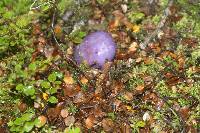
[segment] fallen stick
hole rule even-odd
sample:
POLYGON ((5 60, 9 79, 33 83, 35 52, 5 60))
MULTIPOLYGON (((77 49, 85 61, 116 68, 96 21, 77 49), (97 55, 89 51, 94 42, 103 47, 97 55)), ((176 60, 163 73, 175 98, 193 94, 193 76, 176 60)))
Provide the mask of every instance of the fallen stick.
POLYGON ((157 26, 155 30, 156 31, 154 31, 144 40, 145 41, 139 44, 141 45, 139 45, 141 49, 144 49, 142 50, 146 49, 146 48, 152 39, 154 39, 158 34, 161 30, 163 26, 164 26, 169 15, 171 15, 170 7, 171 7, 174 1, 175 0, 169 0, 166 8, 164 11, 164 15, 162 16, 161 20, 157 26))

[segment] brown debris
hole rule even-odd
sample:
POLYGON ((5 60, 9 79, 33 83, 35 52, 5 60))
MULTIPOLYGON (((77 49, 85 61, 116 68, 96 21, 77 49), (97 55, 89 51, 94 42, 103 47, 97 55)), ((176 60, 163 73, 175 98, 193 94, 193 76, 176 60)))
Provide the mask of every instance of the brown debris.
POLYGON ((109 132, 113 130, 114 126, 114 124, 112 120, 107 118, 103 119, 101 123, 102 123, 102 126, 104 131, 109 132))
POLYGON ((74 116, 68 116, 68 117, 64 119, 65 125, 68 126, 73 125, 75 123, 75 119, 74 116))
POLYGON ((89 115, 85 121, 85 124, 88 129, 90 129, 94 126, 96 122, 95 117, 94 115, 90 115, 90 117, 89 115))

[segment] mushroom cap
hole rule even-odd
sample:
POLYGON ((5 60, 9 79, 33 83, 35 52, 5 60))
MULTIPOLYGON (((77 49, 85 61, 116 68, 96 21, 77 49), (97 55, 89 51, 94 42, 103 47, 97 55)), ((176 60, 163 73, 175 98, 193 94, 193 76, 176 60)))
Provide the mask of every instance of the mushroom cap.
POLYGON ((112 37, 108 32, 100 31, 96 31, 86 36, 81 44, 75 47, 74 52, 74 58, 78 65, 84 62, 88 64, 90 66, 96 68, 102 68, 106 61, 112 61, 114 58, 116 51, 116 45, 112 37))

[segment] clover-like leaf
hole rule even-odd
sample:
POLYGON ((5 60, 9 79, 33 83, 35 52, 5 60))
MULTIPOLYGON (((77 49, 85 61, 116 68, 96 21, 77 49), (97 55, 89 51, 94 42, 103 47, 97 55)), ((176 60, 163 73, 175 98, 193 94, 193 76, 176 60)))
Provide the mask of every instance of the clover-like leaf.
POLYGON ((32 71, 35 71, 37 67, 36 64, 37 63, 31 63, 30 65, 29 63, 28 69, 32 71))
POLYGON ((26 89, 25 87, 23 91, 26 96, 33 96, 35 93, 35 88, 32 86, 27 86, 26 89))
POLYGON ((48 79, 50 82, 54 82, 56 79, 56 75, 57 74, 53 73, 48 76, 48 79))
POLYGON ((24 85, 23 84, 19 84, 16 86, 16 90, 21 91, 24 89, 24 85))
POLYGON ((51 103, 57 103, 58 101, 58 99, 54 96, 52 96, 47 100, 51 103))
POLYGON ((64 78, 63 77, 63 73, 61 72, 54 72, 56 76, 60 79, 64 78))
POLYGON ((35 113, 26 113, 22 115, 21 119, 24 121, 29 121, 33 118, 34 114, 35 113))
POLYGON ((47 81, 42 81, 41 84, 42 87, 47 89, 51 87, 51 84, 47 81))
POLYGON ((55 94, 57 91, 57 89, 55 88, 51 88, 48 90, 50 94, 55 94))
POLYGON ((20 118, 16 118, 14 122, 15 125, 21 125, 25 122, 20 118))
POLYGON ((34 125, 34 122, 26 122, 23 128, 23 131, 28 132, 29 132, 33 129, 34 125))

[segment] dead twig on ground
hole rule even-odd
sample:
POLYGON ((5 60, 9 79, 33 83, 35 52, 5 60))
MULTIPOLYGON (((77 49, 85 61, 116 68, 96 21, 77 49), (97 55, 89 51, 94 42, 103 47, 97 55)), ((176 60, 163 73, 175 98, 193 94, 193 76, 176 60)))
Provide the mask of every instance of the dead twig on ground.
POLYGON ((161 20, 157 26, 155 31, 154 31, 147 37, 146 38, 144 41, 145 42, 140 43, 140 48, 144 50, 144 48, 145 50, 147 46, 150 42, 150 40, 151 42, 153 38, 154 39, 158 34, 161 30, 163 26, 164 26, 166 22, 168 17, 171 15, 170 8, 174 2, 174 0, 169 0, 168 3, 168 4, 165 10, 164 9, 164 13, 161 19, 161 20))

